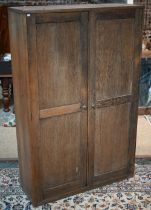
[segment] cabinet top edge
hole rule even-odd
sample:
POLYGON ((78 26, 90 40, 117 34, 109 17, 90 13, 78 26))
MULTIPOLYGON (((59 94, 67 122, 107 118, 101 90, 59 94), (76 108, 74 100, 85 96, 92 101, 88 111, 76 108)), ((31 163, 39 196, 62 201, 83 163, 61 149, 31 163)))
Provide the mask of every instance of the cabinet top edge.
POLYGON ((89 11, 95 9, 122 9, 139 8, 144 8, 144 6, 136 4, 121 4, 111 3, 113 4, 108 3, 106 4, 79 4, 63 5, 59 5, 41 6, 27 6, 15 7, 11 7, 10 6, 9 11, 14 11, 20 13, 40 13, 57 12, 76 11, 89 11))

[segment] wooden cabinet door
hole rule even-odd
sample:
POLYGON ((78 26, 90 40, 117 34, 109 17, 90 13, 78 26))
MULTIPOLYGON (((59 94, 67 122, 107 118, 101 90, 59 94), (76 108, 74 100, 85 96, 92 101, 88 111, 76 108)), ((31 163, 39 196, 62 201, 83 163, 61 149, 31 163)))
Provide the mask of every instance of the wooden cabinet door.
POLYGON ((89 161, 89 182, 95 184, 93 185, 108 183, 127 176, 133 172, 134 162, 135 140, 137 120, 137 104, 138 86, 139 64, 141 47, 141 25, 139 21, 139 14, 135 13, 135 10, 126 10, 121 12, 120 10, 114 10, 109 12, 105 11, 93 13, 93 11, 90 16, 90 55, 91 59, 90 63, 89 82, 89 161))
POLYGON ((43 194, 45 199, 51 196, 52 200, 62 197, 85 185, 86 181, 86 159, 87 137, 87 26, 88 18, 87 13, 74 12, 76 13, 56 13, 36 15, 35 19, 36 31, 31 34, 36 36, 36 43, 35 45, 37 65, 37 81, 38 90, 36 94, 38 95, 38 105, 37 109, 39 114, 39 120, 38 124, 39 130, 38 151, 39 161, 39 169, 43 194))

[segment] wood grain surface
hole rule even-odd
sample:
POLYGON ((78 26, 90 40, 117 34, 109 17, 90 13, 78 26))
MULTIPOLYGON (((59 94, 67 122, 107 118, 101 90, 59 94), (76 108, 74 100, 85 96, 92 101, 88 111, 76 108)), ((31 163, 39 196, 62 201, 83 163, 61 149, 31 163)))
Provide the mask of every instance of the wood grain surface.
POLYGON ((13 72, 15 103, 20 169, 22 185, 35 206, 107 184, 132 176, 134 172, 138 99, 138 86, 140 65, 143 10, 141 6, 112 4, 104 5, 89 5, 83 5, 40 7, 22 7, 9 10, 11 41, 11 49, 13 60, 13 72))

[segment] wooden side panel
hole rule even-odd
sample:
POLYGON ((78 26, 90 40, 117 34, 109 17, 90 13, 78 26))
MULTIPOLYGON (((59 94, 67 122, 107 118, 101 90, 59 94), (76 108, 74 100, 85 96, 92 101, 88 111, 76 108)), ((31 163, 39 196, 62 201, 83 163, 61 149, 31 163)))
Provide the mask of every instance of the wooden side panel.
POLYGON ((30 124, 30 115, 29 117, 30 109, 29 101, 30 99, 29 90, 28 71, 28 67, 27 44, 27 38, 26 17, 23 15, 10 12, 9 15, 9 28, 11 36, 10 39, 11 47, 13 75, 13 83, 14 95, 15 109, 17 129, 17 139, 18 145, 20 176, 22 184, 25 190, 30 197, 32 194, 32 164, 31 159, 30 124))
POLYGON ((36 17, 36 33, 37 55, 38 88, 40 128, 39 153, 43 155, 40 158, 40 163, 43 195, 47 199, 50 195, 58 197, 63 194, 68 193, 74 189, 78 189, 86 184, 86 164, 87 134, 87 53, 87 27, 88 17, 87 13, 61 13, 54 13, 56 14, 38 15, 36 17))
POLYGON ((141 67, 141 62, 142 44, 142 39, 143 21, 143 9, 137 9, 135 15, 135 28, 134 32, 135 36, 134 47, 134 62, 133 81, 132 89, 133 97, 133 101, 130 112, 131 113, 130 120, 131 124, 130 129, 129 143, 130 141, 129 148, 129 160, 128 173, 132 176, 134 175, 135 165, 135 158, 136 140, 137 123, 138 117, 138 100, 139 96, 138 92, 139 88, 139 79, 141 67))

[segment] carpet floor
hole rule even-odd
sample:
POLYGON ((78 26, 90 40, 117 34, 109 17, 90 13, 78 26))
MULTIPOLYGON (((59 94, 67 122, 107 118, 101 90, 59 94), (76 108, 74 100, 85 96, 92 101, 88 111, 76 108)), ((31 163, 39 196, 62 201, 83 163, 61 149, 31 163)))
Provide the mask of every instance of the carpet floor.
POLYGON ((151 210, 151 159, 137 159, 136 162, 135 176, 133 178, 127 179, 123 181, 114 183, 103 187, 73 196, 67 197, 67 198, 35 208, 32 205, 32 204, 22 190, 19 181, 19 171, 17 165, 11 168, 9 164, 8 169, 3 162, 2 168, 0 164, 0 210, 33 210, 31 209, 40 210, 101 210, 136 210, 151 210))

